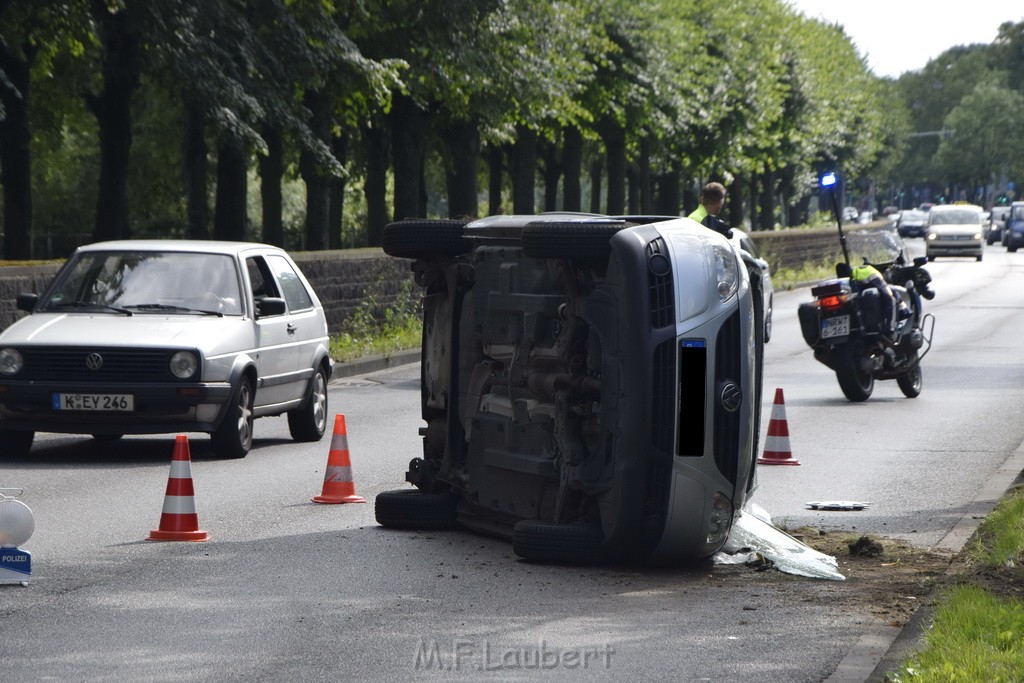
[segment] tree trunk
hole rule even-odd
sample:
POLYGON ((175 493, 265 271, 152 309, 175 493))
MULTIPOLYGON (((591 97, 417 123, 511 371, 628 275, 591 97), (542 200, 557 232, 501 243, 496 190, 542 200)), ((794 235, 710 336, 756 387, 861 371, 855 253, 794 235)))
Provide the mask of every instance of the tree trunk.
POLYGON ((101 62, 102 89, 99 95, 89 97, 89 104, 98 121, 100 166, 94 239, 99 240, 127 238, 131 235, 127 195, 130 151, 132 140, 131 99, 139 84, 140 54, 138 37, 130 26, 131 2, 119 11, 111 12, 105 0, 92 0, 91 6, 103 47, 101 62))
POLYGON ((490 146, 487 152, 487 160, 489 172, 488 189, 489 215, 500 215, 505 213, 502 203, 502 197, 504 162, 504 154, 501 146, 490 146))
POLYGON ((590 213, 601 213, 602 199, 602 187, 603 161, 600 157, 596 157, 590 164, 590 176, 591 186, 590 213))
POLYGON ((209 234, 208 173, 208 149, 205 137, 205 112, 198 103, 185 98, 183 110, 182 170, 187 209, 187 219, 186 234, 189 239, 207 239, 209 234))
POLYGON ((645 214, 651 214, 653 210, 652 185, 650 168, 651 146, 650 137, 646 135, 640 139, 640 153, 638 178, 639 186, 640 213, 645 214))
POLYGON ((749 182, 746 188, 749 193, 749 204, 751 216, 751 230, 759 230, 760 208, 758 198, 758 176, 755 174, 750 177, 749 182))
POLYGON ((682 214, 687 216, 695 210, 699 204, 699 195, 694 189, 692 179, 685 184, 682 192, 683 206, 683 210, 682 214))
MULTIPOLYGON (((329 200, 328 239, 330 249, 344 249, 344 230, 343 219, 346 182, 346 176, 333 176, 330 180, 329 200)), ((347 161, 348 147, 348 136, 343 133, 332 137, 331 147, 333 155, 343 167, 347 161)))
POLYGON ((283 135, 280 126, 269 125, 264 127, 262 134, 267 146, 267 154, 259 156, 258 160, 260 179, 262 218, 262 240, 266 243, 285 248, 285 241, 283 225, 283 212, 282 181, 284 174, 284 150, 283 135))
POLYGON ((640 198, 641 196, 639 167, 635 164, 626 164, 627 199, 628 213, 635 215, 640 214, 640 198))
POLYGON ((223 139, 218 147, 217 176, 217 183, 214 214, 214 237, 220 240, 247 241, 247 185, 248 153, 241 141, 223 139))
POLYGON ((582 202, 581 181, 583 146, 583 138, 578 128, 571 126, 564 130, 562 159, 563 181, 563 207, 565 211, 581 211, 582 202))
POLYGON ((425 114, 410 97, 402 95, 394 96, 390 120, 393 139, 394 199, 394 219, 399 220, 407 218, 425 217, 421 208, 424 191, 422 183, 425 154, 425 114))
POLYGON ((546 140, 541 140, 538 145, 540 158, 542 162, 541 170, 544 186, 544 211, 557 211, 558 186, 562 173, 562 165, 559 159, 559 148, 557 144, 546 140))
POLYGON ((605 119, 597 129, 606 147, 608 164, 607 201, 606 212, 610 215, 619 215, 625 213, 626 197, 626 150, 625 131, 618 123, 610 119, 605 119))
POLYGON ((463 120, 452 122, 440 129, 440 136, 447 150, 446 173, 448 208, 448 216, 454 218, 475 218, 478 214, 477 164, 481 146, 478 126, 475 121, 463 120))
POLYGON ((774 211, 775 205, 774 176, 771 172, 767 172, 760 175, 759 210, 759 227, 763 230, 773 230, 775 226, 774 211))
POLYGON ((513 201, 513 212, 517 214, 529 215, 535 213, 535 173, 537 165, 537 135, 535 130, 520 124, 516 129, 516 136, 511 161, 513 201))
POLYGON ((366 177, 364 191, 367 207, 366 227, 367 231, 367 245, 380 247, 383 229, 388 222, 386 189, 387 185, 387 172, 390 154, 388 132, 379 125, 363 127, 363 133, 367 148, 366 177))
POLYGON ((13 260, 32 259, 32 199, 29 103, 30 69, 34 51, 29 52, 25 60, 13 54, 0 40, 0 72, 5 74, 7 80, 0 79, 0 103, 5 111, 5 118, 0 119, 0 182, 3 186, 3 200, 4 258, 13 260))
MULTIPOLYGON (((304 148, 300 154, 300 173, 306 185, 306 210, 304 240, 305 250, 318 251, 326 249, 328 245, 328 230, 330 206, 330 172, 319 163, 314 153, 304 148)), ((331 119, 328 100, 321 91, 310 90, 305 94, 304 103, 311 112, 310 127, 315 137, 327 147, 331 142, 331 119)))
POLYGON ((680 196, 681 170, 678 163, 674 162, 668 172, 658 177, 657 186, 656 212, 663 215, 680 215, 680 196))
POLYGON ((742 190, 744 186, 745 180, 741 178, 737 178, 732 188, 728 193, 728 213, 730 225, 737 227, 742 226, 744 218, 743 209, 743 204, 744 194, 742 190))

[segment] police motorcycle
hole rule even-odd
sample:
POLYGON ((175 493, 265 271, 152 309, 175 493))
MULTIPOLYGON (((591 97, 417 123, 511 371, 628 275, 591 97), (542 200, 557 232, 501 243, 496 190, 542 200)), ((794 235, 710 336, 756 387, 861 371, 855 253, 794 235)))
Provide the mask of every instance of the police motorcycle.
MULTIPOLYGON (((909 262, 903 242, 892 227, 860 230, 845 235, 834 192, 830 191, 845 263, 836 264, 837 278, 824 281, 810 290, 815 300, 799 304, 798 315, 804 340, 813 349, 815 359, 832 369, 846 398, 854 402, 866 401, 872 394, 875 380, 895 379, 902 393, 909 398, 917 397, 922 391, 921 361, 930 349, 934 327, 934 315, 924 313, 922 298, 932 300, 935 294, 930 288, 931 276, 924 268, 928 257, 918 257, 909 262), (851 278, 851 250, 867 264, 878 270, 894 295, 893 326, 886 330, 883 295, 877 287, 851 278)), ((835 182, 835 174, 826 174, 822 179, 822 186, 829 189, 835 182)))

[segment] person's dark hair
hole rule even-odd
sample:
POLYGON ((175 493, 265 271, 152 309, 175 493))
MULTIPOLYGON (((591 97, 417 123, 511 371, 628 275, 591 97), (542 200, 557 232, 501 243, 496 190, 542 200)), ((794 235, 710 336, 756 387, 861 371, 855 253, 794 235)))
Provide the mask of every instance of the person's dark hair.
POLYGON ((726 194, 726 189, 721 183, 715 182, 710 182, 703 187, 701 192, 700 199, 702 203, 706 200, 715 201, 724 201, 726 194))

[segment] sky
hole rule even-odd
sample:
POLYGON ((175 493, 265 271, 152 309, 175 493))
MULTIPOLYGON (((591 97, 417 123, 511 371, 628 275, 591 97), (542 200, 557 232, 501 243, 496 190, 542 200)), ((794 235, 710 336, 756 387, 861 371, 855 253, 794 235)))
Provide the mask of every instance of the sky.
POLYGON ((788 4, 808 17, 842 25, 862 56, 866 57, 869 68, 878 76, 897 77, 906 71, 921 70, 928 61, 952 46, 975 43, 990 43, 994 41, 1000 24, 1006 21, 1024 22, 1024 2, 1020 0, 977 0, 954 2, 926 0, 787 0, 788 4))

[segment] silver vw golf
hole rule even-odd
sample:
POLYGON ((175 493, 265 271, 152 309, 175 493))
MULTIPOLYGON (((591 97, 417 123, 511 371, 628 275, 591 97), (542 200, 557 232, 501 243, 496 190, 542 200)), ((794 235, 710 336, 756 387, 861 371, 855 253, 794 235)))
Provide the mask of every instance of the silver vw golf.
POLYGON ((331 372, 327 324, 321 304, 304 276, 286 252, 275 247, 251 243, 171 240, 136 240, 99 243, 78 248, 42 294, 19 294, 17 308, 30 313, 0 333, 0 452, 9 457, 27 454, 37 431, 91 435, 104 440, 125 435, 195 431, 211 433, 215 453, 222 458, 244 458, 252 445, 254 417, 287 414, 292 437, 303 442, 321 439, 327 423, 327 385, 331 372))

